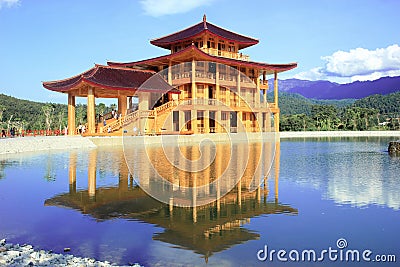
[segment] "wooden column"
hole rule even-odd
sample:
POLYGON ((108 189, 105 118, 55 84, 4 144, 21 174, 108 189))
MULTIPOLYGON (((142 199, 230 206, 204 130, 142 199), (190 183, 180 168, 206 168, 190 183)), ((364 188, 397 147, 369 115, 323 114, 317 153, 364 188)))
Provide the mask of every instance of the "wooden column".
POLYGON ((204 122, 204 133, 210 133, 210 125, 209 127, 210 114, 209 110, 206 110, 205 109, 203 118, 204 122))
POLYGON ((192 99, 196 99, 197 97, 197 91, 196 84, 195 79, 196 81, 195 77, 196 71, 195 60, 192 60, 192 64, 191 79, 192 96, 192 99))
MULTIPOLYGON (((267 101, 267 91, 268 90, 264 89, 264 93, 263 97, 264 107, 266 107, 267 101)), ((267 72, 263 71, 263 83, 264 85, 267 81, 266 80, 266 73, 267 72)))
POLYGON ((254 100, 256 109, 257 108, 261 107, 260 106, 260 92, 261 94, 260 87, 260 81, 259 77, 260 73, 259 70, 256 70, 256 95, 255 93, 256 98, 254 100))
POLYGON ((278 132, 279 132, 280 114, 278 106, 278 73, 276 72, 274 72, 274 101, 275 107, 277 110, 275 114, 274 115, 274 121, 275 131, 278 132))
POLYGON ((241 101, 242 103, 241 96, 241 92, 240 94, 241 88, 241 81, 240 77, 241 77, 240 67, 238 67, 237 80, 237 89, 238 99, 238 103, 237 103, 240 108, 241 105, 241 101))
POLYGON ((123 114, 121 115, 125 116, 127 112, 127 96, 119 96, 118 99, 118 114, 123 114))
POLYGON ((278 73, 276 72, 274 72, 274 103, 276 108, 278 108, 278 73))
POLYGON ((221 125, 220 125, 222 121, 221 118, 222 111, 221 110, 217 110, 216 112, 215 110, 215 132, 218 133, 219 133, 223 132, 221 128, 222 128, 221 125))
POLYGON ((278 111, 277 113, 274 113, 274 124, 275 132, 279 132, 279 128, 280 118, 279 119, 280 115, 278 111))
POLYGON ((87 105, 87 114, 88 128, 87 130, 89 134, 94 134, 96 130, 95 119, 95 103, 94 88, 90 87, 88 88, 87 105))
POLYGON ((197 128, 197 122, 198 124, 197 115, 197 110, 191 110, 191 127, 194 134, 198 133, 197 128))
POLYGON ((172 84, 172 65, 171 61, 169 61, 168 72, 168 82, 171 86, 172 84))
POLYGON ((216 63, 216 75, 215 80, 216 90, 215 94, 217 95, 215 97, 219 102, 221 98, 220 97, 220 92, 219 75, 219 63, 216 63))
POLYGON ((68 93, 68 135, 74 135, 76 134, 75 117, 75 96, 70 93, 68 93))

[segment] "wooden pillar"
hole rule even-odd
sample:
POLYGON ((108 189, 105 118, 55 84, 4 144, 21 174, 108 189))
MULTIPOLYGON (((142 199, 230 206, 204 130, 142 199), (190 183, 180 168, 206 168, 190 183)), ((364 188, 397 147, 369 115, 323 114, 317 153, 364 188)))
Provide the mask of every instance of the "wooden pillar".
POLYGON ((276 72, 274 72, 274 103, 276 108, 278 108, 278 73, 276 72))
POLYGON ((260 73, 259 70, 255 70, 256 72, 256 92, 255 94, 256 98, 252 100, 255 102, 255 107, 258 108, 260 107, 260 92, 261 94, 260 85, 260 81, 259 77, 260 73))
POLYGON ((238 103, 237 103, 240 108, 241 105, 241 92, 240 94, 241 88, 241 81, 240 77, 241 77, 240 67, 238 67, 237 78, 237 89, 238 99, 238 103))
POLYGON ((185 119, 185 112, 180 110, 178 111, 179 113, 179 131, 185 130, 184 129, 184 125, 186 124, 185 119))
POLYGON ((219 63, 216 63, 216 71, 215 84, 216 86, 215 99, 217 99, 219 102, 221 98, 220 97, 220 92, 219 75, 219 63))
POLYGON ((194 134, 198 133, 197 128, 197 110, 191 110, 191 126, 193 133, 196 133, 194 134))
POLYGON ((278 111, 277 113, 274 113, 274 128, 275 132, 279 132, 279 125, 280 117, 279 119, 280 115, 278 111))
POLYGON ((123 114, 121 115, 125 116, 127 112, 127 96, 119 96, 118 99, 118 114, 123 114))
POLYGON ((192 65, 191 77, 191 81, 192 95, 192 99, 196 99, 197 97, 197 91, 196 84, 195 79, 196 81, 195 77, 196 71, 195 61, 193 58, 192 62, 191 67, 192 65))
POLYGON ((171 86, 172 84, 172 63, 173 62, 169 61, 168 72, 168 82, 171 86))
POLYGON ((209 127, 210 114, 209 110, 205 110, 204 113, 203 117, 204 123, 204 133, 210 133, 210 125, 209 127))
POLYGON ((274 120, 275 132, 279 132, 280 114, 278 106, 278 73, 276 72, 274 72, 274 101, 275 107, 277 110, 275 114, 274 115, 274 120))
POLYGON ((75 117, 75 96, 70 93, 68 93, 68 135, 74 135, 76 134, 75 117))
POLYGON ((222 131, 221 122, 222 122, 221 117, 222 112, 221 110, 217 110, 216 112, 215 110, 215 131, 216 133, 220 133, 224 131, 222 131))
POLYGON ((96 130, 95 119, 95 103, 94 88, 90 87, 88 88, 87 105, 87 111, 88 129, 88 133, 90 134, 94 134, 96 130))

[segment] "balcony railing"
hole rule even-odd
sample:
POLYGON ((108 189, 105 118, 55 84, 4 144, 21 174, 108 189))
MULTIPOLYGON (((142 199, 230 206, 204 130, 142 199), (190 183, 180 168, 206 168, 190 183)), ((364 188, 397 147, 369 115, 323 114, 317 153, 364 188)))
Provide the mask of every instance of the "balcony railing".
POLYGON ((250 57, 241 53, 232 52, 220 50, 213 48, 199 48, 204 52, 214 56, 218 56, 228 58, 236 59, 244 61, 249 61, 250 59, 250 57))

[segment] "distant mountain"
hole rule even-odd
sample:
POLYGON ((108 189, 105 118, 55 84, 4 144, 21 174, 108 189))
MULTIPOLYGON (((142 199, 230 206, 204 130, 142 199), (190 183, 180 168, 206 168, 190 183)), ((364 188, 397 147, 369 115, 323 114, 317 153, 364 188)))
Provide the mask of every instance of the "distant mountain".
MULTIPOLYGON (((399 91, 400 91, 400 77, 384 77, 377 80, 360 82, 358 81, 347 84, 340 84, 327 81, 310 81, 294 79, 283 80, 279 80, 278 87, 280 92, 297 93, 307 98, 318 99, 334 99, 338 100, 343 99, 360 99, 375 94, 379 94, 384 95, 399 91)), ((273 88, 273 80, 270 80, 270 88, 273 88)))
MULTIPOLYGON (((302 114, 311 115, 312 107, 314 105, 331 105, 335 106, 339 108, 344 108, 352 105, 356 100, 354 99, 332 100, 324 100, 310 99, 303 96, 295 93, 279 92, 279 104, 280 110, 282 115, 287 115, 302 114)), ((268 96, 269 101, 272 102, 273 100, 273 93, 269 91, 268 96)))

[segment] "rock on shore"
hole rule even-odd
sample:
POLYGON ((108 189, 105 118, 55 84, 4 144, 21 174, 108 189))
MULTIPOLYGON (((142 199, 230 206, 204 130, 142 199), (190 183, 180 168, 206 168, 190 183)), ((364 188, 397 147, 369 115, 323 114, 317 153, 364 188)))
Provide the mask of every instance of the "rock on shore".
POLYGON ((399 154, 400 156, 400 140, 396 141, 393 141, 389 142, 389 145, 388 150, 390 154, 399 154))
MULTIPOLYGON (((54 253, 50 251, 40 250, 35 250, 32 245, 7 244, 5 238, 0 241, 0 266, 46 266, 86 266, 95 267, 118 266, 105 261, 106 262, 97 261, 92 258, 87 258, 75 257, 72 255, 66 255, 54 253)), ((142 266, 136 263, 130 266, 138 267, 142 266)))

